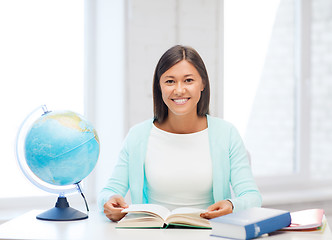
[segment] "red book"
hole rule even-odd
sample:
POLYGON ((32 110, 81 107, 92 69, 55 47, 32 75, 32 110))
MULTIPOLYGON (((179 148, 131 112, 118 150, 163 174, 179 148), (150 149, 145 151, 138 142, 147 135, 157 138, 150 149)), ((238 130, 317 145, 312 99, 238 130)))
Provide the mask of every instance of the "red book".
POLYGON ((324 214, 324 210, 322 209, 307 209, 309 210, 304 210, 293 212, 290 213, 291 217, 291 224, 287 227, 286 227, 281 230, 297 230, 301 231, 308 230, 306 231, 313 230, 318 230, 322 226, 323 222, 322 222, 324 214))

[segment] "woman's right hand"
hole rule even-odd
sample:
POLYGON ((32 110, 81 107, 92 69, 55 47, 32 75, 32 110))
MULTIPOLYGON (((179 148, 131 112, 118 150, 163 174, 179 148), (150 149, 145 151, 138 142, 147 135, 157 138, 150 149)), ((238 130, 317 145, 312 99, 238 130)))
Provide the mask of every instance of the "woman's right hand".
POLYGON ((122 219, 126 214, 121 212, 123 209, 128 208, 128 206, 123 197, 119 195, 113 195, 104 205, 104 212, 106 216, 107 217, 111 220, 114 221, 118 221, 122 219))

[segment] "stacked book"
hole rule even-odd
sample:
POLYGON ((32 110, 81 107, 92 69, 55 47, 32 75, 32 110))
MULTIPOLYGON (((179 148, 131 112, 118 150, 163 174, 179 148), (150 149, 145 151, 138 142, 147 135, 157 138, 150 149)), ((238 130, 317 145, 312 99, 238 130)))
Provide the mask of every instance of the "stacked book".
POLYGON ((250 239, 255 238, 264 234, 272 234, 278 230, 283 231, 320 232, 324 231, 326 225, 326 221, 324 217, 324 209, 311 209, 294 212, 291 213, 287 211, 267 208, 251 208, 249 209, 233 213, 212 219, 210 221, 212 228, 212 236, 216 236, 234 239, 250 239))
POLYGON ((242 211, 236 212, 226 215, 212 219, 210 221, 212 227, 212 231, 211 235, 216 236, 234 239, 250 239, 255 238, 264 234, 270 233, 288 226, 291 224, 291 219, 290 212, 276 209, 266 208, 262 208, 254 207, 242 211))

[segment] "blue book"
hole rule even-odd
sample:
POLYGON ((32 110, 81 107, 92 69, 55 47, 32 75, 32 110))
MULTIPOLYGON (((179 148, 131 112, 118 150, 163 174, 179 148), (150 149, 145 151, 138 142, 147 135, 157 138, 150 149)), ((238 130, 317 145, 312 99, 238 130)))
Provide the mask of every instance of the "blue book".
POLYGON ((263 234, 272 232, 281 229, 281 228, 289 226, 291 222, 290 212, 282 210, 273 209, 267 208, 258 208, 257 207, 233 213, 212 219, 210 221, 212 228, 212 236, 216 236, 228 238, 233 239, 250 239, 255 238, 263 234))

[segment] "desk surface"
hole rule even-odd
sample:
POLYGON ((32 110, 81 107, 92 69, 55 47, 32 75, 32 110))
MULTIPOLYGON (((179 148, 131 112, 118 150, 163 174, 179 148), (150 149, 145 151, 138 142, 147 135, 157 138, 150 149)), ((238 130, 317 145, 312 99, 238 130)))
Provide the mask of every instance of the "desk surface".
MULTIPOLYGON (((200 240, 209 239, 215 240, 222 239, 210 236, 211 230, 197 229, 115 229, 116 224, 108 220, 103 214, 96 212, 90 212, 88 219, 78 221, 58 222, 37 220, 36 217, 41 211, 34 210, 1 225, 0 226, 0 239, 64 239, 92 239, 133 240, 146 240, 181 239, 200 240)), ((271 239, 287 239, 296 240, 317 239, 332 240, 332 235, 328 223, 323 233, 283 232, 278 231, 273 233, 271 236, 260 238, 271 239)))

